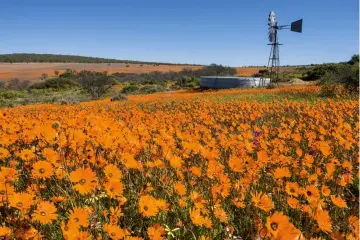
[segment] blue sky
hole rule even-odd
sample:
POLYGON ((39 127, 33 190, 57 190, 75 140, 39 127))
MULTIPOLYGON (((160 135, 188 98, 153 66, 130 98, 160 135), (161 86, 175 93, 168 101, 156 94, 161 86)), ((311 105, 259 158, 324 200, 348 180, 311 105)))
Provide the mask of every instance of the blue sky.
POLYGON ((282 30, 279 35, 279 42, 284 44, 280 49, 281 64, 303 64, 346 61, 359 50, 359 11, 358 0, 270 0, 183 0, 179 1, 169 0, 164 1, 152 0, 111 1, 75 0, 48 1, 26 0, 22 1, 12 0, 0 0, 0 53, 56 53, 123 59, 180 63, 192 63, 207 64, 214 63, 232 66, 266 65, 270 50, 267 37, 267 18, 270 10, 275 11, 279 24, 287 24, 300 18, 304 19, 303 34, 282 30))

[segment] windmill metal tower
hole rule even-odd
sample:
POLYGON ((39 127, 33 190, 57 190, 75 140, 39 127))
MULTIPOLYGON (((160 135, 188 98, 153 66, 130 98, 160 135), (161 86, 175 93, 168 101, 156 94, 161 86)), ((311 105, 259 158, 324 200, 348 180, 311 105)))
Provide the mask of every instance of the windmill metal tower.
POLYGON ((276 20, 274 11, 269 12, 268 22, 269 30, 268 34, 269 42, 271 42, 267 45, 271 45, 271 49, 267 67, 271 70, 269 71, 270 75, 270 81, 272 82, 276 82, 276 81, 279 77, 280 68, 279 45, 283 45, 278 42, 278 30, 286 29, 290 29, 291 31, 301 33, 302 31, 302 19, 292 22, 291 25, 278 25, 277 21, 276 20))

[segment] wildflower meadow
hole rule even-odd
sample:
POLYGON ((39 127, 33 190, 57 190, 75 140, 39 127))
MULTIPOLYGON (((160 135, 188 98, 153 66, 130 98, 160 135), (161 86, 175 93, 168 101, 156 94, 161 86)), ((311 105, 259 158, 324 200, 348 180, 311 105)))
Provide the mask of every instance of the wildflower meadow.
POLYGON ((0 109, 0 238, 5 239, 142 239, 282 239, 286 240, 307 239, 359 239, 359 160, 358 153, 359 123, 358 100, 349 98, 337 98, 327 99, 312 97, 319 87, 302 86, 276 89, 225 90, 199 93, 180 91, 133 96, 124 101, 112 102, 108 99, 72 105, 37 105, 0 109))

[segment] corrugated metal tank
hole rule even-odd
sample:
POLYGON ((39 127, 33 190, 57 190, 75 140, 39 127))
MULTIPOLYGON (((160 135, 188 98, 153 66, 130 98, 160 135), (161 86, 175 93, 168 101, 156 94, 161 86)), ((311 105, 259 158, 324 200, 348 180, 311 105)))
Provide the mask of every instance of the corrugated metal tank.
POLYGON ((200 80, 200 87, 203 88, 215 88, 219 89, 234 88, 250 88, 254 87, 267 86, 270 82, 270 78, 250 77, 243 77, 223 76, 202 76, 200 80))

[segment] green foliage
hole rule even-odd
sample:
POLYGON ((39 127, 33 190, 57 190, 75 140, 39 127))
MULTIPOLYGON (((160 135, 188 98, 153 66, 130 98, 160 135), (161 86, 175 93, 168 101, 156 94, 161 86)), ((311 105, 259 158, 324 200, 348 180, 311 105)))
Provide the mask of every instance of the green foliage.
POLYGON ((156 71, 149 73, 144 74, 126 73, 117 73, 111 74, 115 79, 120 82, 135 82, 144 84, 148 84, 165 85, 165 81, 179 81, 185 77, 200 78, 200 76, 217 76, 236 75, 236 69, 229 67, 225 67, 221 65, 212 64, 212 65, 203 67, 199 69, 194 70, 190 68, 185 68, 178 72, 160 72, 156 71))
POLYGON ((139 87, 135 85, 127 85, 129 86, 125 86, 122 90, 121 93, 126 94, 149 94, 157 92, 162 92, 167 90, 164 86, 160 85, 147 85, 139 87))
POLYGON ((261 69, 258 71, 259 72, 252 75, 254 77, 269 77, 269 73, 268 69, 261 69))
POLYGON ((353 55, 349 61, 347 62, 352 65, 357 64, 359 64, 359 54, 355 55, 353 55))
POLYGON ((79 85, 70 79, 61 77, 59 78, 54 78, 46 80, 43 82, 36 83, 30 86, 30 89, 50 89, 48 88, 55 89, 59 89, 57 90, 64 89, 68 89, 78 87, 79 85))
POLYGON ((95 99, 103 97, 111 88, 115 83, 113 78, 105 72, 92 72, 84 70, 84 71, 79 72, 75 79, 88 94, 90 94, 93 99, 95 99))
POLYGON ((268 89, 272 89, 276 88, 276 85, 273 83, 269 83, 266 88, 268 89))
POLYGON ((139 89, 137 86, 133 85, 127 85, 129 86, 125 86, 122 90, 121 93, 127 94, 135 92, 139 89))
POLYGON ((139 89, 138 92, 141 94, 149 94, 157 92, 161 92, 166 91, 166 88, 160 85, 148 85, 150 86, 145 86, 139 89))
POLYGON ((206 76, 232 76, 236 74, 236 69, 231 67, 228 67, 220 65, 215 64, 211 64, 211 65, 203 67, 201 70, 201 75, 206 76))
POLYGON ((184 77, 180 79, 174 84, 182 88, 185 87, 193 88, 199 86, 200 82, 200 78, 196 77, 184 77))
POLYGON ((338 94, 338 88, 334 85, 339 84, 344 86, 347 91, 351 93, 359 91, 359 64, 349 65, 351 64, 339 64, 334 70, 325 72, 323 76, 320 78, 319 83, 322 87, 322 91, 323 95, 334 95, 338 94))
POLYGON ((74 78, 77 72, 75 70, 69 69, 66 69, 66 71, 58 76, 61 78, 74 78))
POLYGON ((25 96, 26 96, 26 91, 22 91, 8 90, 0 90, 0 99, 12 99, 21 98, 25 96))

